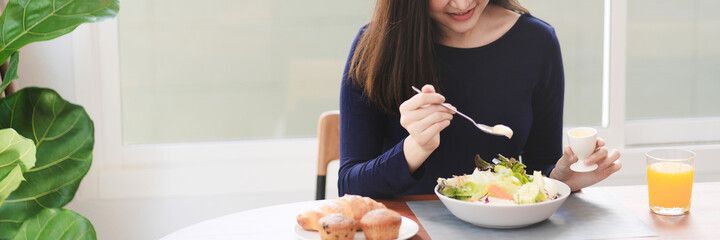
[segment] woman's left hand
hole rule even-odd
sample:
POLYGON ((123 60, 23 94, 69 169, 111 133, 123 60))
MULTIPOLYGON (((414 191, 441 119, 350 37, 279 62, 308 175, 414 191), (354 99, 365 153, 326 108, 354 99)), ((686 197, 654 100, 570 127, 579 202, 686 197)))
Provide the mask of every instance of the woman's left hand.
POLYGON ((598 138, 595 151, 589 157, 584 160, 587 165, 597 163, 599 167, 595 170, 590 172, 575 172, 570 169, 570 165, 578 161, 578 159, 569 146, 565 147, 563 156, 558 160, 555 167, 549 177, 566 183, 571 189, 571 191, 576 191, 588 186, 592 185, 605 179, 612 174, 621 169, 622 165, 619 159, 620 153, 616 150, 609 151, 604 147, 606 143, 603 139, 598 138))

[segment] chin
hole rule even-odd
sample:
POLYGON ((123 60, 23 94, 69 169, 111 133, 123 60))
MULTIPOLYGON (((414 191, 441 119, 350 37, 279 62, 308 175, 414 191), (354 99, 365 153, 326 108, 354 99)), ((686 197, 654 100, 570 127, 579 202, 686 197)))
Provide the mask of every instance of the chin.
POLYGON ((465 33, 471 30, 474 26, 470 24, 462 24, 464 25, 460 25, 450 26, 449 28, 450 30, 456 33, 465 33))
MULTIPOLYGON (((460 34, 465 33, 473 29, 477 22, 477 20, 474 21, 470 20, 460 23, 454 23, 452 22, 444 24, 443 25, 446 30, 448 30, 453 33, 458 33, 460 34)), ((453 21, 455 20, 450 20, 453 21)))

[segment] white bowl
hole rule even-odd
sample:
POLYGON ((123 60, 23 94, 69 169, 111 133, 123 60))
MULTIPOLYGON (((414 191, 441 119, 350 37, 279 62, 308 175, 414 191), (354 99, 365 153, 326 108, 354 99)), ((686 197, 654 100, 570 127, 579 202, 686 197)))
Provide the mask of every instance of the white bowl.
POLYGON ((557 186, 558 198, 548 201, 539 203, 515 205, 487 205, 479 203, 474 203, 447 197, 438 192, 439 184, 435 188, 435 193, 441 201, 449 210, 454 215, 460 219, 467 222, 478 226, 490 228, 515 228, 527 226, 547 219, 560 207, 570 194, 570 188, 563 182, 548 178, 543 178, 547 181, 553 182, 557 186))

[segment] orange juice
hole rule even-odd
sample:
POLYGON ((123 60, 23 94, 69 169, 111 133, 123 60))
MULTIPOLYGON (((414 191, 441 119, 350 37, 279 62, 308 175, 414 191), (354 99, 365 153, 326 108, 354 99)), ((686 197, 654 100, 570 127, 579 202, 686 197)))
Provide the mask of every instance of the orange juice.
POLYGON ((647 176, 649 195, 649 200, 651 209, 656 208, 671 208, 682 209, 684 213, 689 209, 692 189, 694 170, 693 166, 685 163, 667 162, 659 162, 650 164, 647 168, 647 176))

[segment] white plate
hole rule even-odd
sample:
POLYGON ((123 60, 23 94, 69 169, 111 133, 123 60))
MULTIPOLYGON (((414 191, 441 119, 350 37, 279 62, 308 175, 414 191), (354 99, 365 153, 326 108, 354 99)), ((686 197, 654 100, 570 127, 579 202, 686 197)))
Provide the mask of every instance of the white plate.
MULTIPOLYGON (((418 224, 414 221, 408 218, 403 216, 401 221, 401 225, 399 230, 398 239, 407 239, 413 236, 418 232, 419 228, 418 224)), ((294 225, 294 231, 297 237, 304 240, 317 240, 321 239, 319 232, 313 231, 309 231, 305 230, 297 224, 294 225)), ((362 240, 366 239, 364 233, 361 231, 357 231, 355 235, 354 239, 358 240, 362 240)))

